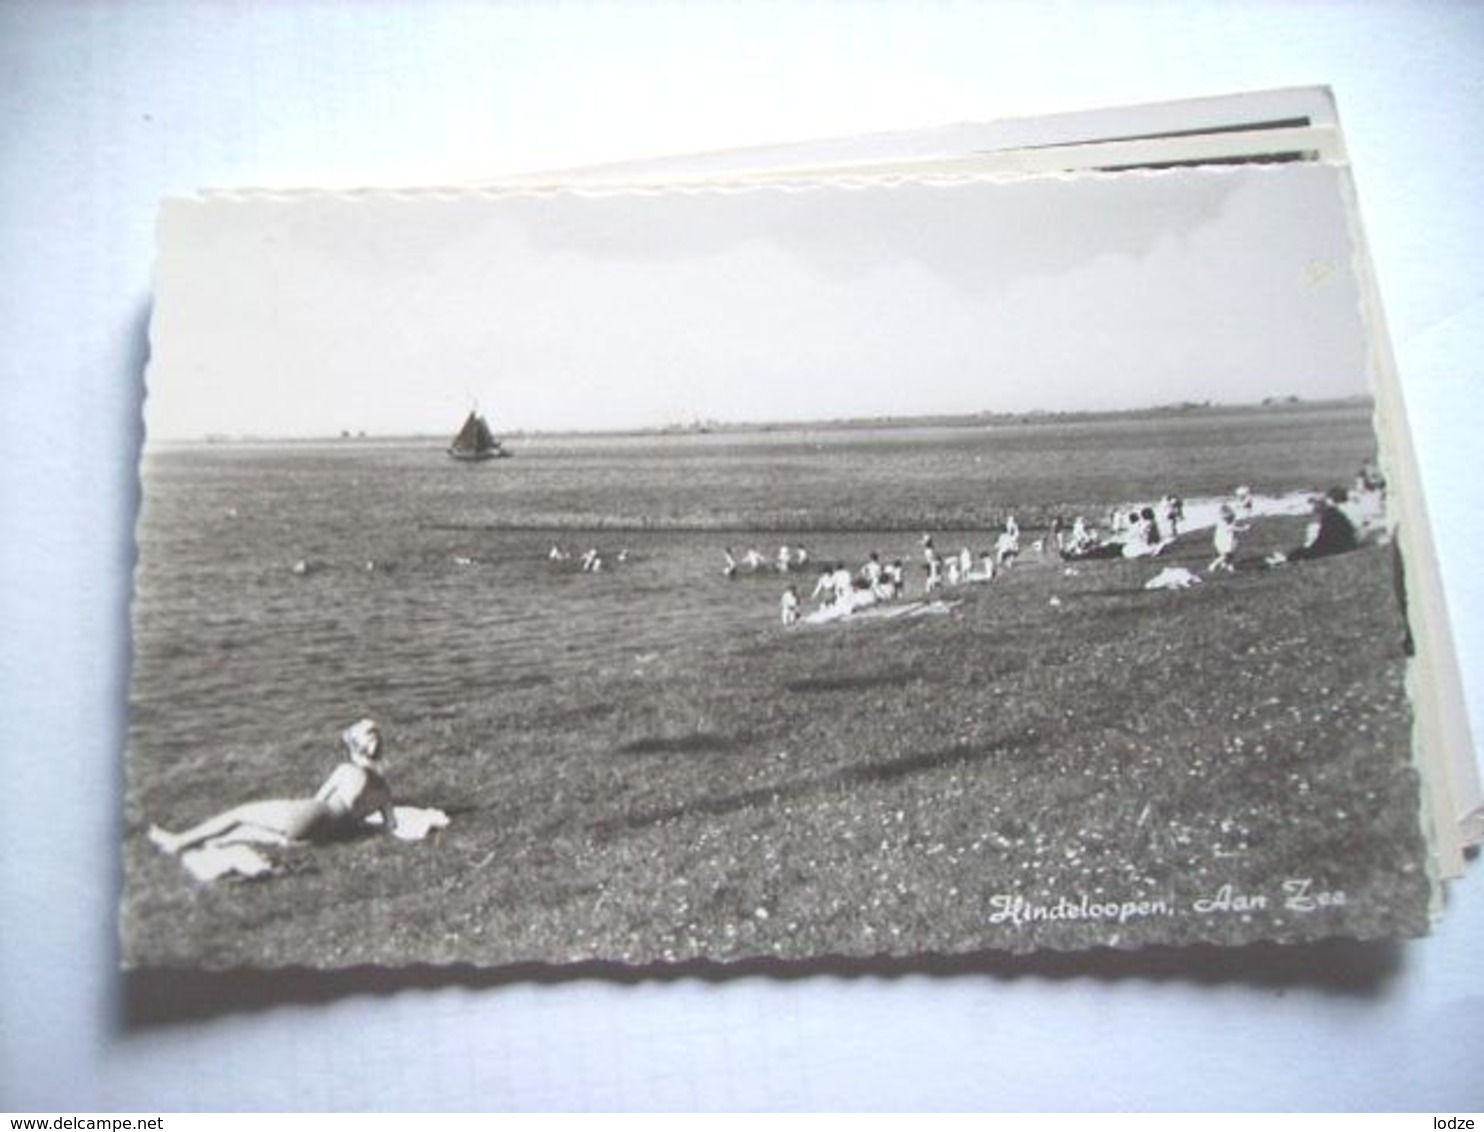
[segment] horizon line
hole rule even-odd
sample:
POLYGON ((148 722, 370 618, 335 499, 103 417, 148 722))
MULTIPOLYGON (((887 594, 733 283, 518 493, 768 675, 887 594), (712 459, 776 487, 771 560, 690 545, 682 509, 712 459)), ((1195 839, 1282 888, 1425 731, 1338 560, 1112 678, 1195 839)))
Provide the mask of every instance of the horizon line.
MULTIPOLYGON (((664 437, 797 431, 842 431, 902 427, 963 427, 998 424, 1011 425, 1070 419, 1099 419, 1148 414, 1169 414, 1255 410, 1278 411, 1376 402, 1372 393, 1308 399, 1295 395, 1271 396, 1252 402, 1181 401, 1123 408, 1091 409, 1036 409, 1019 411, 985 410, 954 413, 931 413, 845 418, 751 421, 726 421, 702 418, 689 422, 602 428, 544 428, 501 430, 501 438, 538 439, 574 437, 664 437)), ((214 433, 149 437, 147 432, 143 443, 178 444, 396 442, 446 442, 457 428, 444 432, 383 433, 360 430, 308 434, 214 433)))

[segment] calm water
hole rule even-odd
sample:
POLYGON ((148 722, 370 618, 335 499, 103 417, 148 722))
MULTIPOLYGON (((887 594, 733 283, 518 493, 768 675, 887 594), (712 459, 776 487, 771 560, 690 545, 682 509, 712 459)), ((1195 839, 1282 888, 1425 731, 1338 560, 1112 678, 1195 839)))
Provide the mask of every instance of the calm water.
MULTIPOLYGON (((1346 475, 1371 452, 1368 409, 1247 419, 1234 417, 981 428, 517 441, 515 458, 467 467, 448 460, 436 444, 355 443, 158 447, 146 457, 135 614, 134 748, 148 758, 210 742, 325 728, 366 712, 408 719, 451 709, 464 698, 534 681, 557 680, 679 643, 774 631, 783 581, 775 573, 724 581, 722 546, 774 555, 781 543, 804 543, 816 560, 837 556, 857 563, 872 548, 916 562, 918 531, 934 529, 944 547, 987 545, 986 530, 1012 508, 1033 522, 1037 506, 1089 506, 1176 490, 1190 496, 1221 491, 1241 480, 1279 488, 1346 475), (629 551, 629 560, 594 576, 546 557, 554 542, 572 550, 629 551)), ((813 574, 796 579, 807 596, 813 574)))

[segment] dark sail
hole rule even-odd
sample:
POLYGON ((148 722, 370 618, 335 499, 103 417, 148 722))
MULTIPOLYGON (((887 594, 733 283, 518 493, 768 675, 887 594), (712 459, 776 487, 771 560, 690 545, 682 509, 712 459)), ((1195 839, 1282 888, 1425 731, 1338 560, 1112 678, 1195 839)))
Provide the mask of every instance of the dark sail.
POLYGON ((485 419, 476 412, 471 412, 448 448, 449 455, 458 460, 477 461, 507 455, 501 444, 493 435, 485 419))

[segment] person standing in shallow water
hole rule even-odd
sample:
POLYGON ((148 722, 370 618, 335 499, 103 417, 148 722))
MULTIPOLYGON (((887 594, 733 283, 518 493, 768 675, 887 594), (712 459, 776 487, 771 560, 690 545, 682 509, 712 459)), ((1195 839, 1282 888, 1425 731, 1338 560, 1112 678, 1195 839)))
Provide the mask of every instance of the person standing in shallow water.
POLYGON ((382 772, 380 731, 376 722, 365 718, 343 731, 341 737, 347 751, 346 761, 339 764, 312 798, 276 799, 249 802, 220 813, 178 834, 152 825, 147 836, 160 849, 173 855, 218 839, 267 842, 312 841, 320 842, 340 839, 365 827, 368 817, 380 813, 383 831, 395 831, 396 823, 391 790, 382 772))

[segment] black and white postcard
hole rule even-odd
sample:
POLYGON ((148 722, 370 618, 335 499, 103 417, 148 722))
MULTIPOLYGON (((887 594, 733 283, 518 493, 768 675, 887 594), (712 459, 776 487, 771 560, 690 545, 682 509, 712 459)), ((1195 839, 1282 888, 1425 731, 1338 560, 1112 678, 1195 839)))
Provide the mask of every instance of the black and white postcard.
POLYGON ((651 187, 492 187, 467 191, 207 195, 163 208, 146 410, 124 844, 123 954, 130 966, 729 962, 1421 935, 1436 906, 1438 873, 1413 737, 1406 571, 1395 535, 1398 467, 1378 425, 1377 333, 1343 163, 1280 160, 1047 175, 936 175, 651 187))

